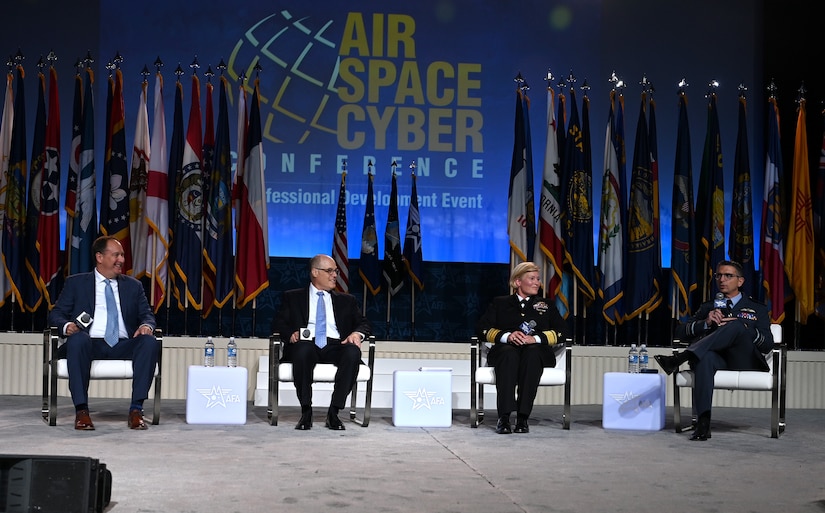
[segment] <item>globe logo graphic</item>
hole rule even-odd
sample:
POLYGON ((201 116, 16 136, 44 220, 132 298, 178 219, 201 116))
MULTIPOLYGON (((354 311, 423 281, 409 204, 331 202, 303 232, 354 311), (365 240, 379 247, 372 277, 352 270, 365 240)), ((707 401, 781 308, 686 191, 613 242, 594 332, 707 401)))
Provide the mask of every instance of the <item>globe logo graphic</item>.
POLYGON ((261 115, 264 139, 285 144, 303 144, 313 136, 336 133, 338 103, 337 82, 339 60, 337 47, 340 37, 331 33, 333 21, 307 16, 298 18, 286 9, 260 20, 249 28, 235 44, 228 65, 228 76, 235 84, 234 90, 238 91, 241 73, 247 76, 246 88, 250 102, 257 73, 254 68, 259 64, 263 70, 260 74, 261 115))

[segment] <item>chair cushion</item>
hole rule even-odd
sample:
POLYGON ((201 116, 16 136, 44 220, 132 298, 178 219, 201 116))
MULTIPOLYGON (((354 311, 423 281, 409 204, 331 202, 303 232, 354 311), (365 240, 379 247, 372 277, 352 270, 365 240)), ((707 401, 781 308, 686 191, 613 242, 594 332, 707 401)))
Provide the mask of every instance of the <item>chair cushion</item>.
MULTIPOLYGON (((133 377, 132 360, 93 360, 91 367, 91 379, 130 379, 133 377)), ((67 359, 59 359, 57 362, 57 378, 68 379, 67 359)), ((156 365, 155 376, 159 374, 159 369, 156 365)))
MULTIPOLYGON (((716 372, 714 379, 714 389, 743 390, 752 390, 763 391, 772 390, 773 386, 773 378, 772 373, 760 371, 740 371, 720 370, 716 372)), ((682 371, 676 374, 676 385, 680 387, 692 387, 694 380, 694 373, 691 371, 682 371)))
MULTIPOLYGON (((313 382, 334 382, 337 367, 333 364, 321 363, 315 366, 313 377, 313 382)), ((292 382, 294 379, 292 365, 290 362, 283 362, 279 364, 278 377, 279 381, 286 382, 292 382)), ((369 381, 371 372, 369 367, 364 364, 360 364, 357 379, 358 382, 364 382, 369 381)))
MULTIPOLYGON (((553 346, 556 358, 556 366, 544 368, 539 385, 541 386, 564 385, 566 381, 566 350, 564 345, 553 346)), ((486 366, 486 359, 487 347, 482 347, 485 356, 482 360, 482 365, 476 371, 476 383, 486 385, 493 385, 496 383, 495 378, 495 368, 486 366)))

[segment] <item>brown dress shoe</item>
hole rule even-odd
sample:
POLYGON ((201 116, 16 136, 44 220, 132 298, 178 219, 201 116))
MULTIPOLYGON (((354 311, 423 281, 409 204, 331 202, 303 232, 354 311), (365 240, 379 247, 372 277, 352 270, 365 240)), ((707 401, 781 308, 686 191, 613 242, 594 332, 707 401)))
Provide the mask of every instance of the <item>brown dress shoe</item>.
POLYGON ((142 411, 138 410, 131 410, 129 414, 128 425, 130 429, 139 430, 145 430, 148 428, 143 418, 142 411))
POLYGON ((76 412, 75 425, 75 430, 94 430, 95 428, 90 418, 89 411, 87 410, 81 410, 76 412))

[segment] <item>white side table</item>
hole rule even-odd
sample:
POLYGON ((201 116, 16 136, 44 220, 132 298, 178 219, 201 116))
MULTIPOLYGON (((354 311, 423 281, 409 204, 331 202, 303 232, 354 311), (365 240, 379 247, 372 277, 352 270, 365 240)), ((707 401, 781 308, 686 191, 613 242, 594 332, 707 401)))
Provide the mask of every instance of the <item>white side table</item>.
POLYGON ((631 373, 609 372, 604 374, 603 417, 603 428, 608 429, 641 430, 646 431, 657 431, 663 428, 665 423, 666 389, 664 373, 631 373))
POLYGON ((186 406, 186 420, 188 424, 245 424, 247 415, 247 369, 243 367, 216 367, 188 366, 188 372, 186 406))

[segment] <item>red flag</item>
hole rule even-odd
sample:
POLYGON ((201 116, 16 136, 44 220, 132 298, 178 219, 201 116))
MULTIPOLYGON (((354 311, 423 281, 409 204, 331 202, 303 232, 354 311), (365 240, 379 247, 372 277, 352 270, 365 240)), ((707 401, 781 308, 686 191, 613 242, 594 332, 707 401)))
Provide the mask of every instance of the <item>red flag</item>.
POLYGON ((148 83, 145 79, 141 85, 132 155, 130 184, 129 188, 130 232, 132 252, 133 257, 132 262, 133 276, 139 279, 148 275, 147 262, 147 253, 148 225, 144 220, 147 198, 147 192, 148 170, 151 153, 147 106, 147 93, 148 83))
POLYGON ((780 141, 779 124, 779 115, 776 103, 776 98, 772 96, 769 100, 767 155, 762 208, 760 268, 763 275, 763 285, 765 300, 769 310, 772 323, 781 323, 784 319, 784 297, 785 275, 783 258, 784 254, 784 243, 781 232, 782 222, 782 198, 781 189, 783 166, 780 141))
POLYGON ((248 129, 244 149, 243 168, 239 167, 236 175, 235 196, 238 200, 240 209, 236 213, 236 217, 239 221, 236 273, 237 297, 237 308, 242 308, 255 299, 269 285, 268 276, 269 259, 268 254, 268 225, 265 199, 262 139, 262 132, 259 99, 259 83, 256 79, 250 109, 248 129))
POLYGON ((40 193, 40 216, 37 235, 40 256, 39 267, 39 279, 49 308, 53 305, 59 292, 56 287, 61 270, 60 266, 58 237, 59 233, 60 162, 60 119, 59 100, 56 70, 51 66, 49 85, 49 106, 45 140, 45 164, 43 181, 40 193))
POLYGON ((152 280, 151 305, 156 313, 162 305, 166 297, 168 270, 169 231, 168 222, 168 159, 166 147, 166 132, 162 90, 163 82, 161 74, 157 72, 154 96, 154 116, 150 147, 155 149, 150 154, 147 182, 146 207, 144 219, 148 227, 147 239, 145 243, 147 274, 152 280))

